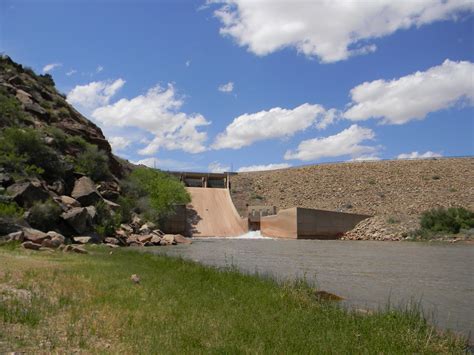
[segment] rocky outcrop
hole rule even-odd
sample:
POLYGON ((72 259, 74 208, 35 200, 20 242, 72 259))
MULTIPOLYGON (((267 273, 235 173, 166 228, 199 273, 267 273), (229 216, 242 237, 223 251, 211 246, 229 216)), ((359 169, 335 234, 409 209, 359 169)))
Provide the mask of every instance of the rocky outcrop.
POLYGON ((81 234, 86 233, 91 230, 92 226, 92 220, 87 208, 79 207, 74 207, 68 211, 61 214, 61 217, 76 233, 81 234))
POLYGON ((78 201, 82 206, 86 206, 93 205, 100 201, 102 198, 97 190, 93 181, 87 176, 83 176, 75 181, 74 187, 72 192, 71 197, 78 201))
POLYGON ((50 198, 50 194, 47 192, 39 181, 22 181, 24 182, 19 182, 12 185, 7 188, 7 195, 20 206, 24 207, 28 207, 34 204, 39 201, 44 201, 50 198))

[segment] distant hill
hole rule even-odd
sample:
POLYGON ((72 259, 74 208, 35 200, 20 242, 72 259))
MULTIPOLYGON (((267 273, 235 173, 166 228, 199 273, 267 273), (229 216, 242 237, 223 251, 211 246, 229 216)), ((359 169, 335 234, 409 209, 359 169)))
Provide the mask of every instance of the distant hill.
POLYGON ((402 160, 324 164, 271 171, 240 173, 232 178, 232 197, 240 214, 245 216, 246 204, 255 205, 274 205, 281 209, 297 206, 376 215, 383 228, 404 230, 416 228, 418 219, 421 213, 431 208, 457 206, 474 210, 474 157, 467 158, 444 158, 417 160, 402 160))

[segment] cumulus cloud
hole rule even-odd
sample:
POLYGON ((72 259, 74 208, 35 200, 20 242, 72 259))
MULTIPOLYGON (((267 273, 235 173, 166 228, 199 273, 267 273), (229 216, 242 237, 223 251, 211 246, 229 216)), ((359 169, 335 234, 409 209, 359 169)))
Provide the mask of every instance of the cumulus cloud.
POLYGON ((430 151, 428 151, 424 153, 420 153, 417 151, 412 151, 414 152, 399 154, 396 159, 425 159, 429 158, 442 157, 442 154, 430 151))
POLYGON ((232 82, 228 82, 228 83, 220 85, 218 88, 218 90, 225 93, 229 93, 233 91, 234 87, 234 83, 232 82))
POLYGON ((296 151, 287 151, 284 157, 286 160, 295 159, 305 161, 309 161, 324 158, 330 158, 349 155, 353 158, 370 155, 374 155, 377 150, 377 147, 362 145, 361 143, 368 140, 373 140, 376 134, 370 129, 361 127, 354 124, 348 128, 334 135, 322 138, 316 138, 302 141, 299 145, 296 151))
POLYGON ((126 82, 120 78, 114 81, 97 81, 84 85, 79 85, 73 88, 67 95, 67 101, 73 105, 76 105, 80 108, 87 110, 92 110, 98 107, 108 104, 110 100, 126 82))
POLYGON ((258 165, 256 165, 246 166, 242 167, 237 170, 239 172, 243 172, 262 171, 275 170, 279 169, 283 169, 291 167, 291 165, 287 163, 281 163, 279 164, 258 165))
POLYGON ((226 165, 224 165, 216 161, 214 161, 208 165, 208 170, 213 173, 221 173, 230 171, 230 166, 226 165))
POLYGON ((173 85, 169 84, 165 89, 159 86, 150 89, 146 94, 137 96, 131 99, 122 99, 114 103, 95 109, 91 116, 104 125, 123 127, 130 126, 141 128, 153 134, 154 138, 147 146, 138 152, 143 155, 152 155, 162 148, 170 150, 181 150, 192 153, 198 153, 206 150, 205 143, 207 136, 206 132, 198 131, 198 127, 211 124, 201 114, 187 114, 179 111, 184 102, 176 94, 173 85))
POLYGON ((207 2, 220 5, 213 14, 222 22, 220 34, 230 37, 256 55, 263 56, 287 47, 294 47, 299 52, 310 57, 319 57, 322 62, 333 62, 346 59, 351 56, 373 52, 377 49, 369 40, 389 35, 398 30, 417 27, 441 20, 456 20, 461 13, 474 11, 474 2, 467 0, 441 0, 407 1, 380 0, 376 1, 349 1, 345 0, 317 1, 296 0, 292 1, 256 0, 210 0, 207 2))
POLYGON ((42 70, 44 72, 42 73, 47 73, 55 69, 56 68, 60 67, 63 65, 60 63, 52 63, 45 65, 42 70))
POLYGON ((457 62, 446 60, 441 65, 433 67, 424 72, 419 72, 389 81, 378 80, 361 84, 351 90, 352 104, 344 114, 345 118, 355 121, 366 120, 370 118, 379 118, 383 124, 403 124, 412 120, 420 120, 425 118, 428 113, 451 107, 462 100, 469 105, 474 105, 474 64, 466 61, 457 62))
POLYGON ((124 137, 118 136, 114 137, 112 137, 108 139, 109 142, 111 146, 114 151, 119 151, 124 149, 130 145, 131 143, 132 142, 128 139, 124 137))
POLYGON ((172 159, 147 158, 132 162, 137 165, 144 165, 149 167, 163 170, 176 171, 185 171, 194 169, 198 169, 200 168, 193 163, 179 161, 172 159))
POLYGON ((284 109, 279 107, 273 108, 268 111, 262 111, 250 114, 244 114, 234 119, 232 123, 226 127, 225 131, 218 135, 212 147, 215 149, 222 149, 226 148, 237 149, 250 145, 255 142, 268 139, 291 136, 297 132, 304 130, 314 124, 319 129, 324 128, 335 119, 335 110, 326 110, 323 106, 305 103, 293 109, 284 109))
POLYGON ((358 162, 359 161, 378 161, 382 159, 379 156, 375 155, 363 155, 349 160, 350 161, 358 162))

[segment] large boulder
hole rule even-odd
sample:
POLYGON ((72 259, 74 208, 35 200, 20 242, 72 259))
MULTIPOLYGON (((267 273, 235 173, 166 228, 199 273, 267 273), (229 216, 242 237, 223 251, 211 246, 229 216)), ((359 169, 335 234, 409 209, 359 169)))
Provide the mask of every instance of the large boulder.
POLYGON ((41 244, 45 239, 49 239, 48 235, 42 231, 31 228, 23 228, 23 236, 24 240, 33 242, 34 243, 41 244))
POLYGON ((61 214, 62 219, 73 229, 76 233, 81 234, 85 233, 91 230, 92 224, 92 220, 90 214, 86 208, 78 207, 74 207, 68 211, 61 214))
POLYGON ((34 243, 30 241, 26 241, 21 244, 23 248, 33 250, 38 250, 40 249, 42 245, 40 244, 34 243))
POLYGON ((174 241, 178 244, 192 244, 192 242, 190 238, 187 238, 179 234, 175 234, 177 235, 174 235, 174 241))
POLYGON ((93 181, 87 176, 83 176, 75 181, 74 187, 71 196, 84 206, 94 205, 102 199, 101 195, 100 195, 95 186, 93 181))
POLYGON ((59 198, 60 203, 64 204, 68 209, 74 207, 81 207, 81 204, 75 199, 69 196, 61 195, 59 198))
POLYGON ((19 182, 12 185, 7 188, 7 194, 19 205, 23 207, 28 207, 34 204, 39 201, 44 201, 48 199, 50 195, 43 187, 39 181, 22 181, 24 182, 19 182))
POLYGON ((74 242, 80 244, 85 244, 92 243, 93 241, 92 237, 88 236, 78 236, 73 238, 74 242))

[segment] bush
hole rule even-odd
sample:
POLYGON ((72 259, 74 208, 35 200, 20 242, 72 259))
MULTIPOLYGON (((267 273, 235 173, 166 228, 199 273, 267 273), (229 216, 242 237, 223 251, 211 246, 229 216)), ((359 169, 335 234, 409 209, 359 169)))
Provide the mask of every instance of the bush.
POLYGON ((54 230, 60 217, 62 210, 53 200, 48 200, 44 202, 39 202, 34 205, 29 211, 28 221, 32 227, 47 232, 51 230, 54 230))
POLYGON ((434 209, 424 212, 421 217, 420 222, 422 230, 433 232, 443 232, 457 234, 462 229, 469 229, 474 227, 474 214, 473 212, 461 207, 449 208, 448 209, 442 208, 434 209))
POLYGON ((8 202, 0 201, 0 218, 9 219, 18 219, 22 217, 23 213, 23 209, 20 208, 16 203, 12 202, 8 202))
POLYGON ((108 157, 106 153, 100 150, 95 146, 87 143, 87 145, 84 152, 80 153, 76 158, 75 163, 75 167, 77 171, 85 174, 91 177, 95 181, 103 180, 107 179, 111 175, 108 164, 108 157))
POLYGON ((65 172, 65 167, 59 156, 52 148, 48 147, 40 135, 36 130, 29 128, 19 128, 9 127, 0 132, 0 165, 10 172, 25 176, 32 175, 41 175, 46 179, 53 179, 62 177, 65 172))
POLYGON ((121 222, 122 218, 120 213, 112 211, 108 205, 104 201, 100 201, 95 205, 96 211, 96 232, 103 237, 105 237, 114 234, 115 231, 119 226, 121 222))
POLYGON ((122 184, 128 209, 132 206, 133 211, 143 215, 147 219, 158 222, 160 218, 173 213, 175 204, 182 204, 190 202, 190 197, 183 185, 179 180, 163 172, 147 168, 137 168, 131 172, 122 184))
POLYGON ((0 88, 0 103, 1 121, 0 125, 16 125, 21 123, 25 118, 25 114, 22 109, 19 101, 14 97, 9 95, 7 91, 3 88, 0 88))

